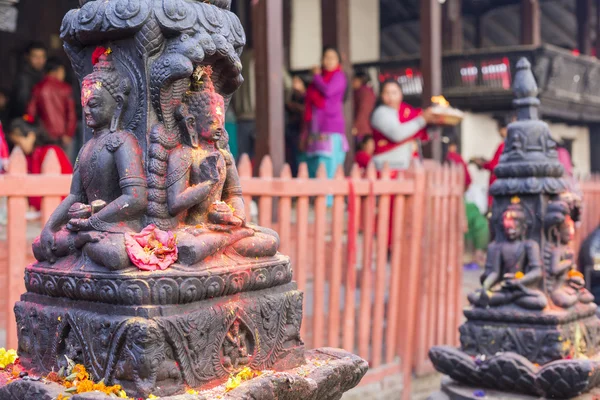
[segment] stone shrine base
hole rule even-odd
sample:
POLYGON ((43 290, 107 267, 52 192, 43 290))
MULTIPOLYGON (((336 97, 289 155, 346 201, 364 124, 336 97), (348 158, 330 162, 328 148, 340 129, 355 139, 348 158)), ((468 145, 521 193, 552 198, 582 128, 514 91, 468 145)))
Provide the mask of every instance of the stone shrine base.
MULTIPOLYGON (((286 371, 266 372, 263 375, 243 383, 238 387, 226 393, 223 385, 194 395, 186 394, 160 398, 166 400, 211 400, 215 399, 224 400, 256 399, 267 400, 339 400, 344 393, 357 385, 368 370, 368 363, 357 356, 339 349, 323 348, 305 352, 306 363, 298 367, 286 371)), ((64 393, 65 388, 57 384, 28 380, 18 380, 0 388, 0 399, 21 400, 55 400, 59 394, 64 393)), ((98 392, 75 395, 69 399, 76 400, 107 400, 112 398, 98 392)))
MULTIPOLYGON (((548 398, 546 397, 523 395, 495 390, 485 389, 485 388, 466 385, 461 384, 448 377, 444 377, 441 386, 441 390, 428 397, 428 400, 478 400, 482 399, 491 400, 544 400, 548 398)), ((600 398, 600 390, 596 389, 592 391, 571 399, 578 400, 595 400, 600 398)))
MULTIPOLYGON (((458 382, 462 383, 471 388, 486 388, 492 390, 502 391, 525 395, 524 399, 530 398, 550 398, 571 399, 585 393, 590 393, 600 387, 600 359, 596 357, 589 359, 579 359, 559 360, 540 366, 533 364, 523 356, 509 352, 501 353, 483 360, 478 360, 459 349, 447 346, 437 346, 430 349, 429 356, 436 370, 458 382)), ((469 399, 472 397, 449 397, 453 399, 469 399)), ((508 398, 520 398, 518 397, 503 397, 508 398)))

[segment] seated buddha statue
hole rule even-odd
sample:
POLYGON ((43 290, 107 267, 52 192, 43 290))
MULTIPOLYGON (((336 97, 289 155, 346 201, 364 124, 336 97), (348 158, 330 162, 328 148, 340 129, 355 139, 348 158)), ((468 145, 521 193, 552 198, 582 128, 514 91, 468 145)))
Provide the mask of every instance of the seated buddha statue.
POLYGON ((126 106, 131 83, 116 70, 110 50, 102 50, 102 54, 94 57, 93 72, 84 78, 82 84, 82 103, 86 125, 92 129, 93 136, 83 147, 78 156, 73 175, 70 193, 52 214, 33 247, 35 257, 40 261, 55 262, 58 258, 81 252, 95 263, 113 270, 125 269, 131 265, 126 251, 124 233, 139 232, 147 203, 146 177, 142 163, 142 151, 135 136, 131 133, 121 129, 121 115, 126 106))
POLYGON ((585 282, 582 274, 576 268, 574 253, 569 244, 574 240, 575 225, 571 215, 571 208, 568 201, 560 199, 548 204, 544 222, 546 237, 544 252, 546 264, 546 286, 552 303, 561 308, 568 308, 579 303, 588 304, 594 302, 594 297, 585 287, 585 282))
POLYGON ((247 224, 239 177, 232 154, 228 151, 223 129, 225 109, 223 97, 216 93, 210 77, 210 67, 199 67, 194 73, 190 87, 176 113, 176 118, 180 124, 182 136, 182 145, 170 151, 167 170, 167 203, 170 215, 179 217, 181 227, 177 235, 179 255, 179 262, 185 265, 195 264, 223 250, 232 257, 252 258, 274 256, 277 252, 279 245, 278 235, 272 230, 247 224))
POLYGON ((485 271, 481 278, 482 288, 468 296, 469 302, 476 307, 492 307, 510 304, 515 304, 524 309, 537 310, 544 309, 547 305, 547 298, 540 289, 543 275, 539 246, 534 240, 525 239, 526 227, 526 219, 522 205, 517 203, 509 206, 502 215, 502 222, 506 241, 495 241, 489 245, 485 271))

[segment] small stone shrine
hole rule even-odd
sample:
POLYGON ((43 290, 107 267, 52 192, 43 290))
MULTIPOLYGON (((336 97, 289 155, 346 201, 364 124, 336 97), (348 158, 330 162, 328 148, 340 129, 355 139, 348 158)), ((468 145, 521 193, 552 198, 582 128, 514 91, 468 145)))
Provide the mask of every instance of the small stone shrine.
MULTIPOLYGON (((80 0, 80 8, 68 12, 60 29, 65 48, 80 82, 87 141, 78 156, 70 193, 55 211, 33 246, 38 262, 25 268, 26 292, 15 306, 18 330, 18 352, 22 365, 42 375, 62 368, 69 360, 84 365, 94 379, 122 386, 130 397, 167 396, 218 386, 239 369, 289 371, 289 378, 258 378, 264 388, 242 389, 256 398, 336 399, 358 383, 367 370, 367 362, 342 350, 322 349, 306 353, 300 335, 304 298, 293 281, 289 257, 278 253, 279 240, 277 232, 248 223, 238 174, 228 143, 223 119, 232 95, 243 82, 240 59, 246 37, 237 16, 229 11, 231 0, 80 0), (292 370, 318 359, 328 367, 299 376, 292 370)), ((29 400, 25 382, 0 388, 0 398, 29 400)))
POLYGON ((494 198, 491 223, 493 242, 489 245, 485 270, 481 278, 482 288, 467 296, 470 304, 464 311, 467 320, 460 328, 461 348, 435 347, 428 353, 436 369, 449 377, 443 381, 441 392, 432 395, 431 399, 512 398, 527 399, 552 398, 572 398, 600 386, 600 320, 596 315, 597 308, 592 295, 585 287, 583 275, 577 270, 572 244, 575 227, 580 215, 581 198, 563 177, 563 168, 557 157, 556 144, 551 138, 548 125, 539 120, 538 89, 528 61, 522 58, 518 63, 513 86, 518 120, 509 126, 504 152, 495 171, 498 179, 490 189, 494 198))

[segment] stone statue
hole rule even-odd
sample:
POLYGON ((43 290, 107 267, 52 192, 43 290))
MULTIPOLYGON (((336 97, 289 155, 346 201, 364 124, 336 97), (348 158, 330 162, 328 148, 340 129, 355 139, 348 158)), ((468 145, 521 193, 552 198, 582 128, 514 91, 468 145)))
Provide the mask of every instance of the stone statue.
POLYGON ((553 304, 562 308, 569 308, 579 302, 586 304, 593 302, 595 297, 585 288, 584 276, 576 268, 574 252, 571 247, 575 232, 575 224, 571 216, 572 208, 567 195, 561 195, 558 200, 552 201, 548 204, 547 211, 544 221, 546 240, 544 251, 546 270, 546 287, 553 304))
POLYGON ((124 233, 139 231, 141 227, 141 218, 144 214, 147 204, 146 178, 142 162, 142 151, 135 136, 129 132, 120 129, 121 116, 126 106, 131 83, 117 71, 114 65, 110 49, 99 48, 99 54, 95 55, 93 72, 84 78, 82 84, 82 102, 86 125, 93 130, 93 138, 84 145, 79 154, 75 167, 70 194, 53 213, 33 247, 35 256, 38 260, 53 263, 59 258, 81 251, 95 263, 113 270, 128 268, 130 264, 125 248, 124 233))
POLYGON ((428 354, 436 369, 453 380, 445 380, 441 392, 433 395, 431 399, 474 399, 480 397, 481 388, 494 389, 493 398, 583 398, 590 395, 584 393, 598 390, 600 373, 596 359, 600 350, 600 320, 594 298, 585 287, 585 278, 576 268, 572 248, 575 223, 579 221, 581 210, 581 199, 574 191, 558 158, 557 146, 546 123, 540 120, 538 89, 530 62, 524 58, 518 61, 513 82, 514 104, 518 120, 509 125, 505 149, 494 172, 498 178, 488 190, 493 197, 491 225, 496 239, 489 246, 485 273, 482 278, 482 289, 468 296, 471 306, 464 309, 466 321, 459 327, 461 347, 433 346, 428 354))
POLYGON ((248 349, 246 341, 246 334, 240 328, 240 321, 236 319, 230 328, 225 338, 223 345, 223 357, 222 361, 225 368, 235 370, 247 365, 250 361, 248 349))
POLYGON ((527 227, 525 213, 522 206, 517 203, 509 206, 502 215, 502 222, 507 241, 493 241, 489 247, 485 271, 481 278, 482 288, 468 296, 470 303, 478 307, 499 306, 513 303, 523 308, 532 310, 541 309, 547 307, 547 300, 540 288, 542 279, 542 266, 539 247, 536 242, 525 238, 527 227))
MULTIPOLYGON (((225 383, 230 375, 246 367, 256 371, 271 369, 289 372, 293 379, 285 385, 292 398, 300 392, 311 398, 334 399, 358 383, 369 367, 365 361, 343 351, 306 352, 300 336, 304 298, 293 280, 291 260, 279 252, 279 237, 274 231, 250 224, 246 218, 240 180, 229 146, 223 120, 231 97, 243 82, 240 59, 246 38, 240 19, 230 11, 231 0, 79 0, 80 7, 68 12, 60 29, 65 49, 82 87, 81 99, 85 118, 85 143, 76 162, 70 194, 57 208, 32 247, 38 261, 24 268, 26 291, 15 306, 21 365, 42 375, 59 370, 69 358, 84 365, 96 382, 121 386, 131 398, 184 394, 188 389, 205 390, 225 383), (328 368, 315 368, 310 377, 299 376, 293 369, 313 360, 327 360, 328 368)), ((18 394, 27 381, 0 387, 0 398, 27 400, 18 394)), ((249 396, 260 399, 273 377, 265 376, 263 383, 244 385, 249 396)), ((46 395, 49 385, 43 385, 39 397, 56 398, 65 387, 54 388, 58 392, 46 395)))
POLYGON ((277 252, 279 244, 278 234, 271 230, 247 225, 239 178, 232 154, 228 150, 227 144, 223 137, 224 133, 224 98, 216 93, 210 77, 212 69, 199 67, 193 76, 190 88, 176 112, 176 116, 180 123, 183 144, 170 152, 167 179, 167 202, 171 215, 179 217, 181 228, 178 241, 180 262, 184 264, 193 264, 201 261, 221 250, 228 249, 230 255, 252 258, 274 256, 277 252))

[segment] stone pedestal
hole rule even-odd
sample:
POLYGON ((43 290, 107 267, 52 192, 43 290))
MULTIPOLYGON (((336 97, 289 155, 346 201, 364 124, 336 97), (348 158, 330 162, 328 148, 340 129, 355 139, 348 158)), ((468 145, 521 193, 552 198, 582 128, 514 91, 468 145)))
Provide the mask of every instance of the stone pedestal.
POLYGON ((194 272, 175 267, 164 273, 132 272, 119 279, 111 279, 101 273, 82 271, 78 275, 72 271, 48 270, 35 265, 27 268, 28 291, 15 306, 19 334, 19 354, 23 365, 43 375, 66 364, 66 357, 86 366, 95 379, 122 385, 130 395, 145 396, 151 393, 162 396, 182 392, 186 386, 197 388, 211 382, 215 384, 227 378, 231 372, 247 366, 256 370, 293 368, 304 362, 300 328, 302 317, 302 294, 291 281, 290 260, 282 256, 252 265, 220 268, 194 272))
POLYGON ((581 218, 581 199, 577 190, 565 174, 559 155, 562 150, 554 140, 547 125, 539 119, 538 89, 529 61, 522 59, 517 63, 513 86, 517 119, 509 125, 500 162, 494 170, 497 179, 489 189, 494 198, 490 223, 494 241, 489 245, 485 271, 481 279, 482 287, 468 296, 471 306, 465 309, 466 323, 460 327, 461 348, 442 346, 430 348, 430 359, 437 370, 451 378, 432 399, 462 399, 487 398, 502 399, 573 398, 592 391, 600 385, 600 321, 593 295, 586 289, 584 275, 577 269, 573 250, 576 222, 581 218))
MULTIPOLYGON (((243 81, 240 58, 245 42, 243 26, 230 10, 231 0, 79 0, 80 7, 67 12, 60 33, 75 73, 81 82, 87 142, 79 153, 70 193, 53 212, 32 248, 38 262, 25 270, 26 292, 15 306, 19 340, 17 349, 23 366, 41 377, 53 370, 71 375, 75 364, 83 364, 95 382, 122 386, 132 398, 179 395, 190 388, 207 393, 246 367, 262 375, 229 398, 292 399, 339 399, 345 391, 358 383, 367 370, 366 361, 338 350, 320 350, 306 356, 300 334, 303 298, 294 282, 289 258, 278 253, 279 237, 275 231, 248 222, 239 176, 224 127, 224 119, 231 97, 243 81)), ((30 379, 17 381, 0 389, 0 399, 33 400, 57 397, 30 379)), ((85 391, 90 380, 76 379, 75 390, 85 391)), ((99 398, 94 394, 79 394, 74 399, 99 398)), ((198 398, 226 398, 222 392, 198 398)))
POLYGON ((596 304, 579 304, 572 310, 557 310, 537 312, 524 310, 509 306, 491 309, 469 308, 464 311, 468 321, 460 327, 461 348, 466 353, 472 356, 484 355, 488 357, 493 356, 500 352, 513 352, 523 356, 533 363, 542 365, 559 359, 583 357, 592 357, 600 351, 600 320, 596 315, 596 304))
MULTIPOLYGON (((250 381, 244 382, 238 387, 228 392, 221 386, 194 394, 184 394, 167 397, 161 396, 162 400, 211 400, 215 399, 226 400, 252 399, 307 400, 339 400, 343 393, 355 387, 366 372, 368 368, 367 362, 349 353, 335 349, 325 348, 306 352, 306 363, 301 366, 282 372, 269 372, 250 381)), ((54 400, 59 394, 64 393, 64 387, 53 383, 48 384, 29 380, 21 380, 10 384, 0 389, 0 399, 29 400, 54 400)), ((72 396, 71 400, 107 400, 113 398, 97 392, 91 392, 72 396)))
MULTIPOLYGON (((427 400, 478 400, 482 399, 493 400, 542 400, 547 398, 545 397, 516 394, 514 393, 461 384, 446 377, 442 381, 442 386, 440 391, 431 395, 427 400)), ((574 398, 576 400, 592 400, 597 399, 600 393, 597 389, 590 392, 574 398)))

